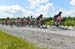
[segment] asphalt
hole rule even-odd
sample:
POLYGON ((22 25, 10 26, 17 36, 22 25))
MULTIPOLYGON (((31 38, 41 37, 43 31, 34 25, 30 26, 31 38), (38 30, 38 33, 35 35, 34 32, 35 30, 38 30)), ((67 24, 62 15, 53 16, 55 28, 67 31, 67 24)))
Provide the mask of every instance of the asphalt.
POLYGON ((0 25, 0 29, 5 31, 10 34, 18 37, 29 41, 36 44, 39 48, 40 47, 51 49, 49 48, 58 49, 75 49, 75 30, 73 29, 69 30, 71 29, 66 30, 62 29, 59 29, 55 27, 49 27, 46 29, 39 28, 25 27, 18 27, 12 26, 14 27, 0 25))

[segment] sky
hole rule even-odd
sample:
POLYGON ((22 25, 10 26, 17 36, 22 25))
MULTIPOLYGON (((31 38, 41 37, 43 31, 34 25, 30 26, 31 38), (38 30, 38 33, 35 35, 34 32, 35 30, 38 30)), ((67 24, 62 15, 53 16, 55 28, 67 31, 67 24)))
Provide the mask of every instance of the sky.
POLYGON ((40 15, 41 14, 43 14, 44 17, 52 17, 58 13, 60 11, 62 11, 62 16, 67 16, 65 17, 70 16, 72 17, 75 16, 75 0, 0 0, 0 18, 4 18, 8 17, 12 18, 21 17, 26 17, 31 16, 36 17, 40 15))

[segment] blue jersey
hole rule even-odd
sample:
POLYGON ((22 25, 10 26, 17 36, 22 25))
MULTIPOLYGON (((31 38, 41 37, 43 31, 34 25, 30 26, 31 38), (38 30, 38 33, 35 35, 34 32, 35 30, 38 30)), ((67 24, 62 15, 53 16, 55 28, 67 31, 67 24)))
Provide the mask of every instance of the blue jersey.
POLYGON ((55 19, 59 16, 57 15, 55 15, 54 18, 55 19))

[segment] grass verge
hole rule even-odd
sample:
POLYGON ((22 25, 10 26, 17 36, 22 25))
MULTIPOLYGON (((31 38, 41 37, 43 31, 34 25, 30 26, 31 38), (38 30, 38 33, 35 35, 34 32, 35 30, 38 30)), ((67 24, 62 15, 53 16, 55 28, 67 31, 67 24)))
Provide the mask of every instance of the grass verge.
POLYGON ((0 31, 0 49, 39 49, 41 48, 37 48, 35 45, 24 40, 22 40, 16 37, 10 35, 1 30, 0 31))

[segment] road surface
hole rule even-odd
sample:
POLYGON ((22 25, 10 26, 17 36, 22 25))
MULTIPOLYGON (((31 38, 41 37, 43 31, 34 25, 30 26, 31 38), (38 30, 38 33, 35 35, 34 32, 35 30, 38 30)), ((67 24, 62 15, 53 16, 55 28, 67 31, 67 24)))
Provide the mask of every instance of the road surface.
POLYGON ((75 30, 65 30, 53 28, 43 29, 38 28, 24 27, 14 27, 16 26, 13 27, 0 25, 0 29, 5 30, 3 31, 8 31, 6 32, 10 34, 18 37, 29 41, 35 43, 38 47, 52 49, 75 49, 75 30))

